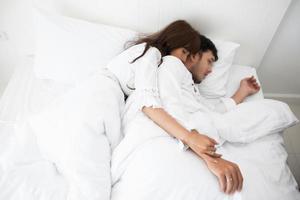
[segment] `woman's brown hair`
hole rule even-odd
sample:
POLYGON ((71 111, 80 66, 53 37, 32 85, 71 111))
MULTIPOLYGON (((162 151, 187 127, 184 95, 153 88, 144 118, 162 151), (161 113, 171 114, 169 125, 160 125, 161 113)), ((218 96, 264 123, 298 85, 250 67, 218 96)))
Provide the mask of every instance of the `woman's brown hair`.
MULTIPOLYGON (((143 37, 132 43, 134 45, 140 44, 142 43, 146 43, 145 49, 142 54, 133 60, 132 63, 133 63, 140 58, 145 55, 149 48, 153 47, 157 48, 160 52, 162 57, 170 54, 172 50, 179 48, 184 48, 190 52, 190 54, 195 54, 200 51, 200 43, 199 33, 189 24, 183 20, 177 20, 166 27, 162 30, 158 32, 148 36, 143 37)), ((163 62, 161 58, 160 64, 163 62)))

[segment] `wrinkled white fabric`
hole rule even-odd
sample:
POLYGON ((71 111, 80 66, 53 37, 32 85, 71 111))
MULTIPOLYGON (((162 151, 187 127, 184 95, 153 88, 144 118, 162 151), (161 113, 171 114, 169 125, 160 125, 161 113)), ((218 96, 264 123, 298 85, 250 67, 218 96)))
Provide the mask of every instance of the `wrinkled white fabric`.
POLYGON ((204 162, 194 153, 190 150, 182 151, 178 148, 177 140, 171 137, 162 129, 149 119, 141 114, 136 117, 129 123, 125 125, 125 137, 112 154, 112 178, 113 182, 112 199, 117 200, 127 199, 136 200, 160 199, 165 200, 180 200, 184 199, 195 200, 201 199, 240 200, 265 199, 279 200, 284 199, 289 200, 300 199, 300 195, 297 188, 297 184, 286 163, 287 154, 283 146, 281 131, 299 122, 285 103, 272 100, 261 100, 244 103, 237 106, 228 101, 227 107, 232 109, 224 113, 216 112, 216 108, 205 101, 194 87, 191 75, 177 58, 167 56, 159 69, 159 81, 160 95, 163 106, 172 116, 189 129, 193 128, 224 143, 218 147, 218 152, 222 154, 224 159, 234 162, 239 165, 244 178, 243 190, 232 195, 227 195, 220 191, 218 180, 208 169, 204 162))

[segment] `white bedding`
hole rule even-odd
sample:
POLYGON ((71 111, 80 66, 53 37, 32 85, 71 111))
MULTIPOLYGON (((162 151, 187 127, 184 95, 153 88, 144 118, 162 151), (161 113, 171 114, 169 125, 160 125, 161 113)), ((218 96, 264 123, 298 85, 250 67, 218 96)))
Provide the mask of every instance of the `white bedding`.
MULTIPOLYGON (((216 178, 206 171, 204 163, 190 151, 181 151, 178 147, 177 141, 164 133, 153 123, 149 123, 143 130, 150 130, 157 135, 148 136, 146 131, 141 131, 140 137, 127 136, 114 152, 112 174, 113 187, 111 196, 113 200, 123 199, 127 200, 141 199, 146 200, 151 199, 190 199, 228 199, 232 198, 237 199, 258 199, 256 195, 265 199, 265 195, 271 196, 275 199, 299 199, 299 194, 296 190, 296 183, 286 163, 287 154, 284 148, 281 134, 273 134, 260 139, 255 143, 245 145, 233 144, 226 144, 218 150, 227 158, 239 164, 245 179, 243 192, 232 197, 220 193, 216 178), (267 185, 263 180, 270 180, 267 185), (261 184, 253 185, 254 181, 261 184), (139 142, 144 138, 144 143, 139 142), (127 148, 130 146, 135 148, 127 148), (248 187, 250 183, 252 187, 248 187)), ((59 171, 55 164, 43 158, 38 148, 36 138, 31 129, 26 122, 27 117, 34 113, 38 113, 46 106, 72 88, 67 85, 58 85, 48 80, 37 80, 32 73, 31 61, 26 61, 25 65, 17 70, 5 91, 0 104, 0 200, 67 200, 69 184, 67 179, 59 171)))
POLYGON ((236 199, 285 199, 289 200, 300 199, 300 195, 295 181, 286 163, 287 154, 283 146, 282 131, 298 122, 296 118, 286 104, 278 101, 263 99, 252 99, 223 114, 202 111, 194 113, 187 121, 200 132, 205 133, 217 140, 223 145, 218 147, 218 152, 222 154, 224 158, 239 165, 244 177, 244 189, 239 193, 229 196, 220 191, 217 179, 208 169, 204 163, 191 151, 181 151, 176 145, 176 141, 143 114, 139 115, 129 123, 125 123, 125 137, 113 153, 112 164, 112 171, 113 183, 112 200, 128 199, 133 200, 168 199, 173 200, 190 199, 236 199))
MULTIPOLYGON (((299 193, 296 189, 297 185, 286 163, 287 154, 283 146, 283 141, 281 135, 275 134, 259 140, 254 143, 245 145, 233 144, 226 144, 219 149, 224 158, 232 161, 238 164, 244 177, 243 189, 241 193, 236 193, 232 196, 226 195, 220 191, 218 182, 216 177, 209 172, 204 162, 189 150, 185 151, 180 150, 176 140, 170 137, 159 136, 148 139, 138 145, 127 155, 123 154, 124 150, 129 143, 126 137, 114 153, 112 170, 114 185, 112 191, 112 200, 124 199, 137 200, 150 200, 154 199, 159 200, 178 200, 187 199, 192 200, 207 199, 250 199, 291 200, 300 199, 299 193)), ((146 126, 144 130, 150 130, 146 126)))
MULTIPOLYGON (((220 191, 217 179, 208 169, 203 161, 190 150, 186 151, 179 149, 176 140, 168 135, 166 132, 158 127, 146 117, 140 117, 128 125, 125 131, 125 137, 113 153, 112 162, 112 175, 113 179, 112 200, 118 200, 122 199, 139 200, 161 199, 178 200, 187 199, 191 200, 206 199, 219 199, 250 200, 254 199, 289 200, 300 199, 300 194, 297 188, 297 184, 286 163, 287 158, 287 154, 283 146, 282 132, 273 132, 269 134, 265 133, 253 141, 251 137, 245 137, 241 139, 245 142, 244 138, 250 138, 249 143, 237 143, 226 142, 216 150, 223 155, 223 158, 238 164, 244 177, 243 191, 232 195, 227 195, 220 191)), ((252 129, 243 129, 244 133, 252 134, 252 129)), ((261 127, 260 123, 255 125, 261 127)))
POLYGON ((0 142, 0 200, 21 200, 38 200, 95 199, 108 200, 110 196, 111 181, 110 176, 110 166, 111 148, 117 145, 122 136, 120 126, 120 116, 124 103, 124 96, 117 82, 108 74, 101 70, 91 77, 84 83, 77 87, 72 87, 65 85, 55 84, 46 80, 36 79, 32 72, 32 66, 29 62, 16 71, 7 88, 1 101, 0 142), (27 119, 31 119, 29 124, 27 119))

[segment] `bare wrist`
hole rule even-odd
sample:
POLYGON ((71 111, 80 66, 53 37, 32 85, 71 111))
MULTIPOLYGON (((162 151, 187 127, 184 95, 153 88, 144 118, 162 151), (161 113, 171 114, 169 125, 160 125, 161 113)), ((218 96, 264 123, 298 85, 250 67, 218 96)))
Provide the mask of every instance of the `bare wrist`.
POLYGON ((189 145, 192 135, 195 134, 195 130, 190 130, 192 131, 186 131, 186 133, 185 133, 183 138, 181 140, 185 145, 189 145))
POLYGON ((232 97, 232 99, 237 103, 235 104, 239 104, 243 102, 244 100, 248 95, 247 93, 240 90, 238 90, 232 97))
POLYGON ((190 138, 190 132, 188 131, 186 131, 182 138, 179 139, 186 145, 188 145, 190 138))

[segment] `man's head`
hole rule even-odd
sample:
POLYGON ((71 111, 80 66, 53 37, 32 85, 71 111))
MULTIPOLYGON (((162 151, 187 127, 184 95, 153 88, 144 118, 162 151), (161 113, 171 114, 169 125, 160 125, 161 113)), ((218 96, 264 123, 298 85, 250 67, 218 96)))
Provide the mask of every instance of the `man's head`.
POLYGON ((195 83, 200 83, 208 74, 212 72, 212 66, 214 62, 218 60, 217 50, 213 42, 209 39, 203 35, 199 35, 201 41, 200 52, 193 55, 190 55, 185 64, 189 71, 192 73, 193 77, 195 83))

